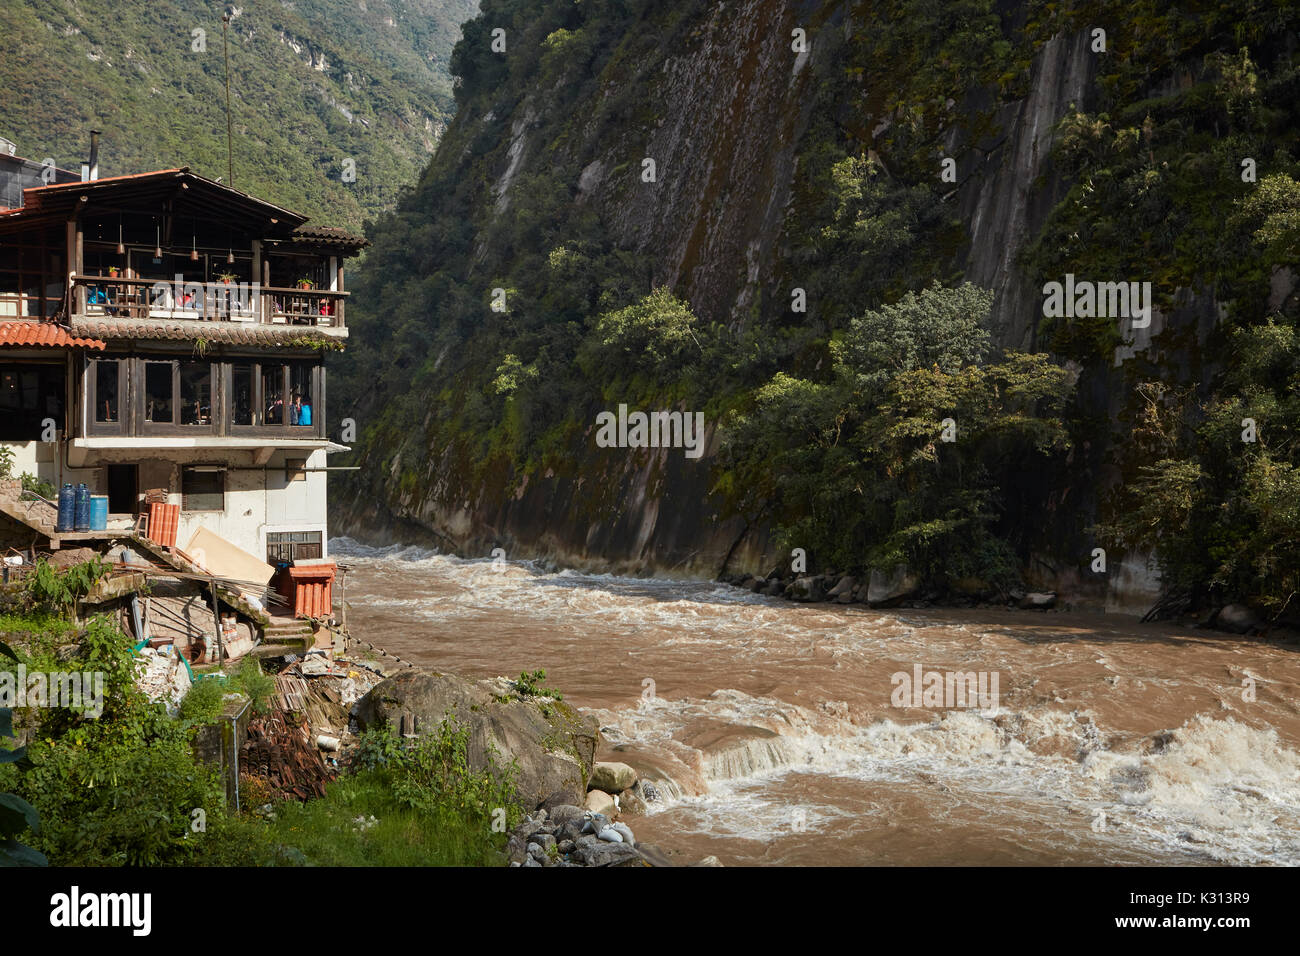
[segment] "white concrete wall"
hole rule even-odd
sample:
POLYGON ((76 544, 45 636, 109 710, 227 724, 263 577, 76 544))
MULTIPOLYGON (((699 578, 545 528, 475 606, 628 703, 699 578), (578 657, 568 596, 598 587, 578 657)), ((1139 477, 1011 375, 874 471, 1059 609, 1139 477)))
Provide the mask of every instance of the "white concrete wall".
POLYGON ((13 476, 28 472, 51 482, 57 490, 65 482, 87 484, 93 494, 107 494, 107 463, 133 463, 139 466, 138 489, 168 488, 170 504, 182 505, 181 466, 191 464, 226 464, 225 507, 223 512, 181 512, 176 544, 184 549, 197 528, 205 527, 260 559, 266 560, 266 532, 321 531, 323 548, 327 547, 327 472, 308 472, 304 481, 286 481, 284 459, 307 457, 307 468, 324 468, 328 457, 325 451, 275 451, 264 468, 255 464, 256 453, 225 449, 143 450, 117 449, 97 451, 95 465, 74 469, 67 468, 59 458, 59 444, 35 442, 5 444, 15 452, 13 476))
POLYGON ((103 469, 91 467, 76 469, 67 469, 59 459, 60 447, 57 443, 31 441, 27 442, 6 442, 0 443, 14 451, 13 477, 18 478, 24 473, 30 473, 53 484, 56 490, 66 481, 76 485, 84 481, 92 490, 92 494, 103 494, 107 476, 103 469))
MULTIPOLYGON (((259 558, 265 560, 267 531, 321 531, 323 540, 326 535, 326 472, 308 473, 306 480, 286 483, 284 468, 285 457, 301 457, 301 453, 274 453, 264 470, 231 470, 226 473, 225 512, 181 512, 177 544, 184 549, 197 527, 205 527, 259 558)), ((179 464, 168 500, 172 504, 181 505, 179 464)), ((325 467, 326 455, 323 450, 311 454, 307 467, 325 467)))

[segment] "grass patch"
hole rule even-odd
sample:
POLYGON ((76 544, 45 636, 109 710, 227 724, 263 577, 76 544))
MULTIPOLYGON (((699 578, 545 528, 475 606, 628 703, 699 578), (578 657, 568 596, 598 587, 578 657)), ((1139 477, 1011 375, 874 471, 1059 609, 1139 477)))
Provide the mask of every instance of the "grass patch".
POLYGON ((325 797, 302 803, 279 804, 274 822, 249 824, 261 829, 265 850, 261 861, 325 866, 502 866, 507 834, 492 832, 490 815, 456 813, 448 809, 432 812, 403 805, 394 795, 395 774, 382 770, 369 770, 342 777, 328 786, 325 797), (297 850, 302 856, 285 852, 286 848, 297 850))

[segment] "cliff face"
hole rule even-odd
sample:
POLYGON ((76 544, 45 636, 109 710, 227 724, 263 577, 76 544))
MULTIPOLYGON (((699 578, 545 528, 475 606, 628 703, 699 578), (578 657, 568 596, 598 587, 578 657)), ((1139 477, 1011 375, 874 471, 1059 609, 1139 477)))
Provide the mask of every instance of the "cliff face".
MULTIPOLYGON (((670 287, 706 323, 752 332, 766 370, 822 368, 825 342, 854 314, 934 278, 975 283, 996 293, 988 324, 996 347, 1041 351, 1043 270, 1026 267, 1025 256, 1075 182, 1052 158, 1061 123, 1073 109, 1116 108, 1114 87, 1098 87, 1099 55, 1090 48, 1088 5, 1053 24, 1041 4, 961 3, 950 21, 925 21, 924 5, 900 2, 885 10, 861 2, 626 2, 596 14, 559 3, 487 2, 452 59, 463 79, 456 116, 429 170, 396 217, 377 225, 375 249, 357 293, 354 346, 342 376, 343 409, 362 424, 361 478, 334 493, 337 531, 363 536, 406 522, 465 552, 553 556, 565 564, 710 576, 724 569, 768 572, 785 560, 774 551, 773 514, 741 508, 718 471, 719 421, 735 401, 634 380, 630 389, 581 392, 580 352, 562 343, 590 332, 593 314, 623 305, 657 285, 670 287), (598 411, 639 399, 660 408, 709 408, 708 451, 697 461, 669 448, 611 455, 595 447, 592 424, 598 411), (885 237, 874 272, 872 239, 847 260, 827 261, 836 212, 829 171, 840 156, 868 157, 871 182, 887 183, 878 221, 905 223, 910 238, 894 248, 885 237), (809 312, 791 315, 791 290, 807 287, 809 312), (491 30, 505 28, 509 52, 490 53, 491 30), (957 158, 956 184, 938 176, 944 156, 957 158), (496 288, 511 303, 504 314, 490 308, 496 288), (530 389, 514 392, 514 372, 530 389)), ((1079 416, 1104 421, 1072 454, 1068 475, 1044 474, 1036 500, 1049 514, 1010 514, 1025 526, 1016 543, 1043 583, 1073 582, 1105 490, 1123 477, 1106 432, 1130 412, 1126 360, 1161 361, 1185 381, 1201 382, 1212 368, 1200 355, 1219 314, 1212 290, 1176 294, 1172 289, 1148 332, 1103 360, 1062 356, 1078 376, 1079 416)), ((1166 79, 1154 70, 1146 91, 1166 79)))

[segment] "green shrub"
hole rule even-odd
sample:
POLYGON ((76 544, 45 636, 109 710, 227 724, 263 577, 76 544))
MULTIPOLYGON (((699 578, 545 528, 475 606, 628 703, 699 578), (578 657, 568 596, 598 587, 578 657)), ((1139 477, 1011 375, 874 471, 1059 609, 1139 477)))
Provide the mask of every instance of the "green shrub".
POLYGON ((522 672, 515 682, 516 691, 520 694, 526 696, 537 696, 548 697, 558 700, 563 700, 563 695, 557 690, 542 686, 542 682, 546 679, 546 669, 539 669, 532 672, 522 672))
POLYGON ((247 656, 241 662, 230 682, 230 689, 242 692, 251 702, 253 713, 260 715, 268 712, 270 700, 275 688, 275 678, 263 672, 259 660, 247 656))
POLYGON ((29 599, 38 610, 72 616, 76 611, 77 602, 87 594, 107 571, 109 566, 97 556, 89 561, 77 564, 62 570, 56 569, 41 557, 26 578, 26 588, 29 599))
POLYGON ((180 704, 180 717, 195 724, 211 723, 216 720, 221 712, 224 696, 227 691, 225 684, 220 680, 210 676, 194 683, 180 704))

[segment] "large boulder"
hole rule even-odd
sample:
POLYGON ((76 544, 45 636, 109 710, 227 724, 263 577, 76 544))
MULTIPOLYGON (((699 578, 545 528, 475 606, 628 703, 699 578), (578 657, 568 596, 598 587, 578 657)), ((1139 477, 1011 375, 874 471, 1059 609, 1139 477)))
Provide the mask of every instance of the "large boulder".
POLYGON ((843 594, 848 594, 849 597, 853 597, 853 589, 858 587, 858 579, 851 575, 844 575, 826 594, 827 597, 839 597, 843 594))
POLYGON ((1239 604, 1230 604, 1223 607, 1215 617, 1214 624, 1218 628, 1239 634, 1247 633, 1259 625, 1259 617, 1247 606, 1239 604))
POLYGON ((879 570, 872 570, 869 578, 867 600, 872 606, 887 606, 901 601, 915 594, 920 584, 918 576, 909 572, 905 565, 897 565, 889 575, 879 570))
POLYGON ((609 794, 620 793, 631 788, 637 781, 637 772, 627 764, 619 762, 596 762, 593 767, 589 782, 589 788, 602 790, 609 794))
POLYGON ((808 602, 819 602, 824 599, 823 580, 822 576, 811 576, 806 575, 796 578, 791 587, 790 597, 795 601, 808 602))
POLYGON ((420 732, 432 731, 449 716, 469 731, 468 758, 472 769, 482 771, 492 763, 504 768, 513 760, 518 764, 514 782, 524 805, 530 810, 546 804, 583 805, 599 733, 596 718, 581 715, 571 706, 555 699, 519 696, 509 680, 475 681, 437 672, 407 669, 375 686, 356 706, 356 717, 362 729, 386 724, 396 730, 404 723, 420 732))
POLYGON ((609 817, 616 815, 618 808, 612 796, 604 791, 597 789, 589 792, 586 796, 584 805, 586 809, 595 814, 599 814, 609 817))
POLYGON ((633 846, 626 843, 593 841, 593 843, 579 844, 574 854, 577 861, 585 866, 596 867, 647 866, 650 865, 633 846))

